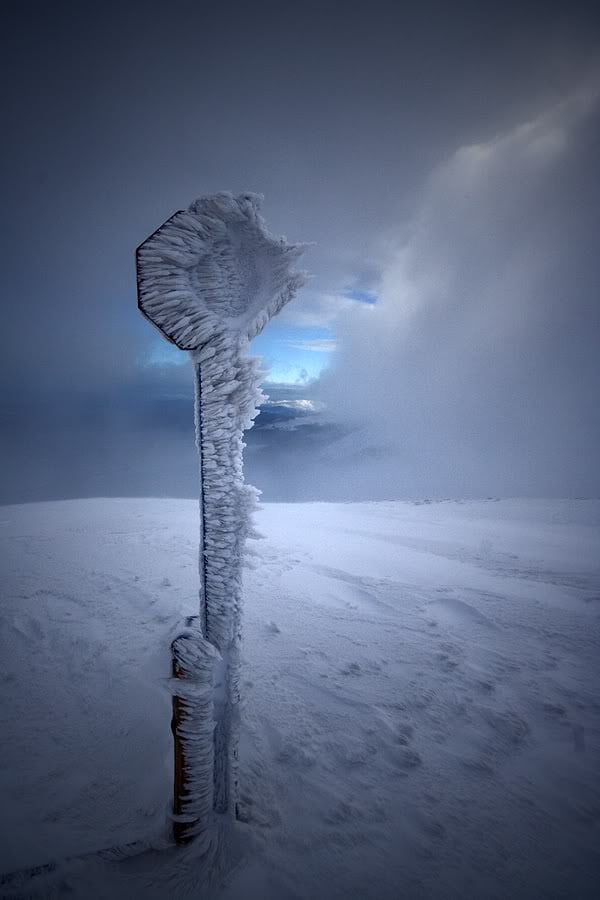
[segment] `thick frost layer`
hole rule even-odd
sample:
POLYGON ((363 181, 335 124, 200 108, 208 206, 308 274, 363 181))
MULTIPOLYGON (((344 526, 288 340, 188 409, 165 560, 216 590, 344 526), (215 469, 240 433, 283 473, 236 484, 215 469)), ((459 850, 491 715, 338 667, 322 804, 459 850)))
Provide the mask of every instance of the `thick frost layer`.
POLYGON ((260 196, 247 193, 234 198, 229 192, 195 200, 187 211, 178 212, 137 249, 139 307, 145 315, 179 348, 190 350, 196 378, 196 439, 200 458, 201 512, 200 568, 200 629, 197 652, 190 651, 193 634, 176 642, 185 654, 194 684, 213 683, 209 692, 176 686, 177 696, 184 698, 186 721, 178 730, 189 766, 188 789, 182 806, 194 832, 206 832, 213 809, 220 813, 235 811, 237 801, 239 665, 241 573, 244 544, 251 531, 251 515, 258 492, 243 482, 242 432, 251 426, 261 400, 259 362, 246 356, 248 343, 293 296, 306 277, 292 268, 305 246, 270 236, 259 213, 260 196), (216 665, 207 652, 206 641, 218 658, 216 665))
POLYGON ((260 332, 269 319, 291 300, 306 277, 292 268, 306 245, 289 243, 283 238, 276 238, 269 233, 259 212, 261 196, 249 193, 234 197, 229 191, 196 200, 187 210, 177 212, 137 249, 139 308, 172 341, 182 349, 196 350, 217 334, 230 332, 250 339, 260 332))
POLYGON ((237 766, 239 679, 239 658, 242 560, 246 538, 252 535, 251 512, 255 508, 258 491, 243 482, 242 431, 251 426, 263 395, 259 389, 260 375, 258 361, 243 355, 248 341, 222 335, 210 342, 208 346, 192 354, 196 376, 196 437, 200 458, 201 506, 201 541, 200 574, 201 621, 205 638, 220 651, 223 661, 215 676, 215 809, 222 813, 234 807, 237 795, 237 766))
POLYGON ((200 835, 207 841, 212 814, 214 791, 213 784, 214 754, 213 673, 219 660, 219 653, 202 635, 197 626, 193 625, 176 639, 174 646, 177 662, 177 678, 172 681, 173 692, 179 698, 180 710, 177 735, 185 748, 184 763, 185 792, 181 800, 181 810, 178 820, 187 824, 187 834, 200 835))

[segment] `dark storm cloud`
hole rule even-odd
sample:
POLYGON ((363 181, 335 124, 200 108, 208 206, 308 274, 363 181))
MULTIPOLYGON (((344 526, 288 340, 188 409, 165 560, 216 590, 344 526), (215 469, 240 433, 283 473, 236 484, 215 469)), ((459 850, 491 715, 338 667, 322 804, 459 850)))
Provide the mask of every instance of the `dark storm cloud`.
MULTIPOLYGON (((353 289, 369 292, 393 271, 388 247, 402 245, 430 178, 461 146, 484 145, 568 97, 587 76, 598 50, 598 26, 592 5, 504 5, 425 3, 411 9, 402 4, 242 4, 162 3, 93 4, 41 3, 4 5, 2 190, 2 354, 13 489, 35 495, 28 469, 44 464, 58 497, 69 489, 88 494, 121 491, 124 446, 147 460, 147 476, 132 475, 131 492, 161 493, 166 471, 180 452, 178 428, 148 427, 144 403, 160 402, 169 381, 171 394, 189 390, 188 366, 165 368, 160 380, 140 363, 157 338, 135 308, 133 248, 168 215, 200 194, 222 189, 263 191, 266 215, 272 230, 318 243, 305 262, 316 275, 303 299, 313 318, 330 315, 334 299, 353 289), (99 442, 106 450, 102 484, 88 474, 68 479, 82 464, 77 455, 99 442)), ((592 285, 595 260, 587 230, 596 227, 591 189, 570 206, 576 259, 546 273, 553 286, 592 285)), ((311 472, 304 490, 317 492, 328 487, 327 448, 332 433, 314 427, 313 438, 270 430, 272 443, 289 441, 286 470, 311 472)), ((580 386, 593 384, 575 350, 576 334, 561 366, 572 373, 569 390, 557 375, 556 394, 565 393, 564 410, 580 386)), ((537 226, 546 218, 543 195, 528 196, 525 217, 538 232, 534 252, 550 261, 554 237, 537 226)), ((561 169, 566 197, 570 178, 593 185, 594 156, 581 136, 577 160, 561 169)), ((395 460, 397 432, 373 435, 375 457, 386 444, 395 460)), ((346 388, 330 391, 330 401, 344 410, 354 374, 350 366, 346 388)), ((418 380, 423 360, 413 356, 414 367, 403 364, 402 379, 418 380)), ((398 382, 389 352, 381 359, 386 381, 398 382)), ((488 400, 500 408, 507 399, 497 380, 488 400)), ((262 450, 264 472, 280 450, 262 450)), ((340 428, 355 427, 356 416, 342 414, 340 428)), ((347 341, 355 357, 360 351, 347 324, 347 341)), ((469 368, 463 379, 481 378, 481 372, 469 368)), ((535 341, 531 364, 545 349, 535 341)), ((381 420, 397 415, 383 404, 381 420)), ((365 408, 357 385, 357 412, 365 408)), ((574 443, 562 442, 565 459, 574 443)))

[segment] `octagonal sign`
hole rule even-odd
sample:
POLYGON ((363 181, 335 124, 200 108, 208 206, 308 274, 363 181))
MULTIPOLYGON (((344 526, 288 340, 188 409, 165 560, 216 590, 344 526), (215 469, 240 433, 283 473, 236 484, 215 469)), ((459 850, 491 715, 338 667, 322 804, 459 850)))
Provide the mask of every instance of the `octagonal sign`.
POLYGON ((164 336, 182 350, 196 350, 219 333, 228 332, 249 340, 259 333, 267 322, 292 298, 306 278, 292 267, 307 245, 290 243, 269 233, 259 212, 261 195, 247 193, 237 196, 223 192, 194 201, 187 210, 178 211, 136 249, 136 261, 139 309, 164 336))

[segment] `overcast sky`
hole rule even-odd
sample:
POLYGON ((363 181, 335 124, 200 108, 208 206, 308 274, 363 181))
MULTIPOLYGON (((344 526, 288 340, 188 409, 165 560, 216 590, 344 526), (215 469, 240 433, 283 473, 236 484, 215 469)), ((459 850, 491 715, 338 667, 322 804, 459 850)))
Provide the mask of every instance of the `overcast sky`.
POLYGON ((136 310, 133 249, 169 215, 199 195, 225 189, 264 193, 263 212, 272 231, 316 243, 304 260, 314 279, 252 347, 269 369, 271 402, 248 437, 247 474, 269 499, 342 499, 416 496, 599 495, 599 444, 600 22, 592 4, 377 3, 171 3, 6 3, 2 5, 2 319, 4 502, 100 494, 194 495, 196 488, 189 363, 159 337, 136 310))

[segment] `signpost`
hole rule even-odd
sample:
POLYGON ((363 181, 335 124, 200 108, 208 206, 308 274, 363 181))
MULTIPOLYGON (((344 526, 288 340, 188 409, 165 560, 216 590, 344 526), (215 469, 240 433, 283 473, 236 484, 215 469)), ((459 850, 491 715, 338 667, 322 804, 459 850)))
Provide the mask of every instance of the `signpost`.
POLYGON ((259 195, 220 193, 197 200, 186 210, 177 212, 136 249, 138 308, 174 345, 190 353, 194 369, 196 439, 200 470, 199 616, 189 620, 185 631, 173 642, 175 771, 174 819, 176 840, 181 843, 201 834, 207 842, 214 814, 235 816, 238 792, 237 781, 241 567, 246 537, 251 533, 251 514, 258 492, 244 483, 242 466, 243 430, 251 426, 260 400, 258 361, 246 355, 248 343, 283 306, 292 299, 306 277, 293 268, 305 245, 288 243, 269 234, 259 213, 259 195))

